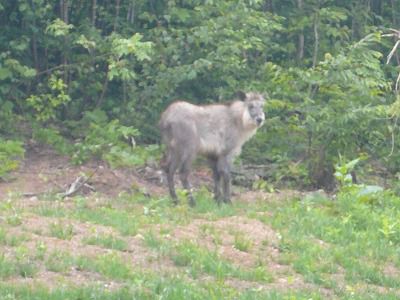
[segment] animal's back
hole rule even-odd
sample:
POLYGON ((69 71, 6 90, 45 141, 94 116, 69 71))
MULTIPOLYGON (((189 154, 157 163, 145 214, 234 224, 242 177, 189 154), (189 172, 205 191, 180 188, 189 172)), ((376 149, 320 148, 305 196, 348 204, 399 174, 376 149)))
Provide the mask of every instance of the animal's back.
POLYGON ((187 102, 180 101, 172 103, 161 116, 160 124, 161 130, 167 132, 163 134, 165 143, 170 144, 175 142, 174 138, 185 135, 185 141, 181 140, 180 143, 195 143, 196 151, 202 154, 209 155, 219 155, 225 152, 229 152, 233 139, 228 135, 232 133, 234 126, 229 105, 219 104, 214 104, 202 106, 193 105, 187 102))

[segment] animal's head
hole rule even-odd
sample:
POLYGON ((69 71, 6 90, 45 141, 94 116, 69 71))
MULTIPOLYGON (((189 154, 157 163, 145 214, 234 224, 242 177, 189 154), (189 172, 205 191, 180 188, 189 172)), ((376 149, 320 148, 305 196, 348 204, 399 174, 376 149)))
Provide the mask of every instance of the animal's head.
POLYGON ((263 125, 265 118, 264 109, 265 99, 263 95, 259 93, 253 92, 243 93, 245 92, 237 92, 241 100, 244 101, 246 108, 247 109, 245 113, 246 117, 244 121, 248 127, 249 126, 260 127, 263 125))

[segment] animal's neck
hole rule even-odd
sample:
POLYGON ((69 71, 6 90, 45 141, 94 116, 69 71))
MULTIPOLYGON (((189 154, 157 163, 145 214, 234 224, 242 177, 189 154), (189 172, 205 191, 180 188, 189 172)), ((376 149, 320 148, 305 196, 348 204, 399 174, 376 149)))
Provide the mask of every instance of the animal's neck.
POLYGON ((245 108, 242 114, 241 123, 242 128, 246 131, 254 131, 258 128, 257 127, 250 115, 249 111, 246 109, 245 108))

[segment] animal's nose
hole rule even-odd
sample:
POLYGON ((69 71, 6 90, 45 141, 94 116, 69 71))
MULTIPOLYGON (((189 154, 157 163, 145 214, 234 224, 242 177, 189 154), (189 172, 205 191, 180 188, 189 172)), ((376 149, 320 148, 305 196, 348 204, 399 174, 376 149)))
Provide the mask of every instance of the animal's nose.
POLYGON ((258 117, 257 116, 256 121, 259 126, 263 121, 264 120, 260 117, 258 117))

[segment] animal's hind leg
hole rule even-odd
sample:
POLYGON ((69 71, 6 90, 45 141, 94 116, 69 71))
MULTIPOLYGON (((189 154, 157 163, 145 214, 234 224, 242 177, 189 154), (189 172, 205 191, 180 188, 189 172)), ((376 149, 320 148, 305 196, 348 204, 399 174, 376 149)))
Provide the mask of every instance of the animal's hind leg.
POLYGON ((192 163, 192 159, 187 159, 183 164, 180 170, 180 177, 183 187, 187 190, 189 203, 190 206, 195 206, 195 201, 192 194, 191 186, 188 179, 190 172, 191 165, 192 163))
POLYGON ((170 151, 169 151, 166 156, 165 169, 167 175, 167 179, 170 195, 172 199, 174 204, 178 204, 178 199, 176 194, 174 182, 174 175, 178 167, 179 161, 179 159, 177 155, 171 154, 174 152, 170 151))

